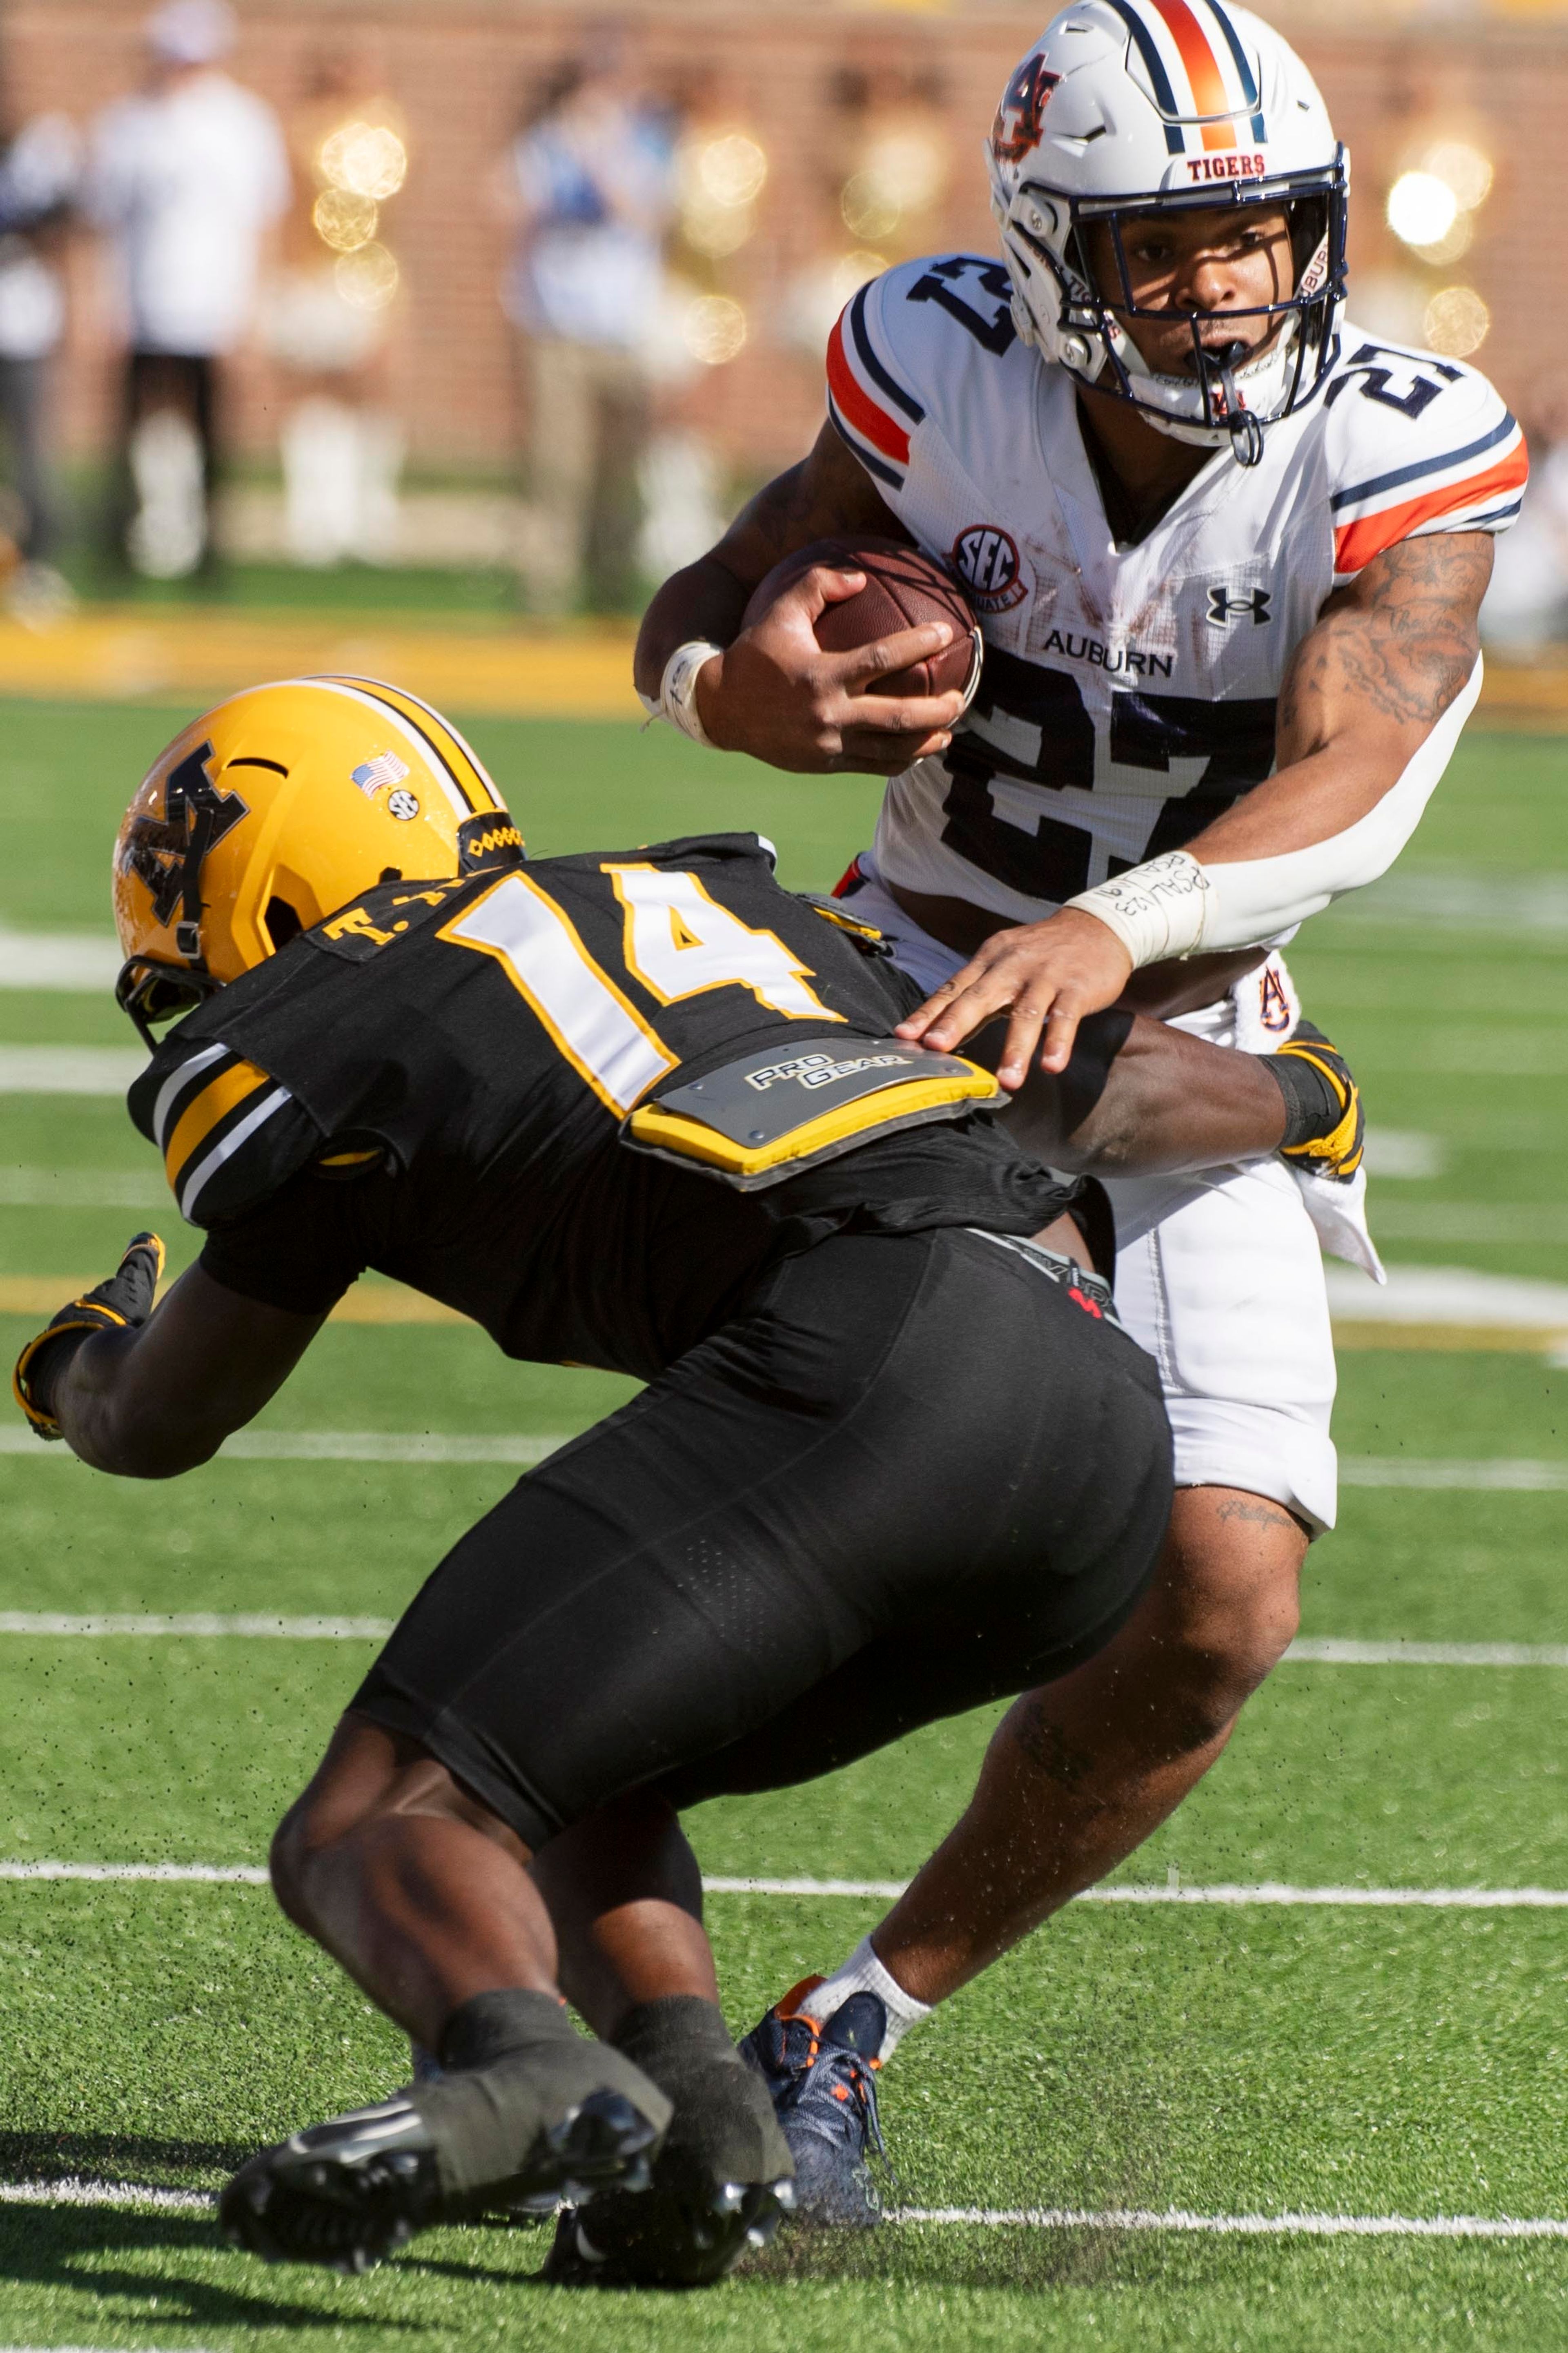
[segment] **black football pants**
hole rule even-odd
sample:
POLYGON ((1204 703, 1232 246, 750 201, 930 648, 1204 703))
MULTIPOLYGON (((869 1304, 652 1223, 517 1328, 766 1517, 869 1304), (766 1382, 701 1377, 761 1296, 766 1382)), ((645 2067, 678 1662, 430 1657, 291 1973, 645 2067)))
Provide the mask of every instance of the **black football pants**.
POLYGON ((529 1473, 447 1556, 411 1606, 352 1704, 359 1715, 415 1737, 534 1848, 634 1785, 657 1785, 678 1804, 807 1780, 933 1720, 1055 1678, 1098 1650, 1129 1614, 1155 1561, 1171 1503, 1170 1439, 1154 1365, 1080 1287, 1051 1278, 1035 1253, 963 1228, 904 1236, 840 1235, 772 1268, 737 1314, 617 1413, 529 1473))

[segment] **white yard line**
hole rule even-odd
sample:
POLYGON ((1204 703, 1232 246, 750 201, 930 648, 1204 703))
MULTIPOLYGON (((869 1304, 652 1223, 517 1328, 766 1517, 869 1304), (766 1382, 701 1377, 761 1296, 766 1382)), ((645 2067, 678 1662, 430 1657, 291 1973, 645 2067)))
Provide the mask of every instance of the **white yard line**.
MULTIPOLYGON (((1568 2219, 1456 2216, 1350 2215, 1308 2211, 1276 2214, 1204 2214, 1186 2210, 1095 2210, 963 2207, 892 2209, 890 2221, 956 2227, 1165 2232, 1225 2236, 1400 2237, 1482 2241, 1568 2238, 1568 2219)), ((0 2183, 0 2204, 208 2212, 215 2203, 213 2193, 72 2177, 55 2181, 0 2183)), ((0 2348, 0 2353, 83 2353, 81 2348, 0 2348)))
POLYGON ((0 1045, 0 1093, 121 1097, 147 1066, 148 1055, 141 1049, 58 1045, 0 1045))
POLYGON ((113 934, 17 931, 0 923, 0 989, 80 993, 107 996, 112 991, 124 958, 113 934))
POLYGON ((1293 1642, 1284 1655, 1284 1663, 1342 1665, 1471 1667, 1568 1667, 1568 1646, 1498 1643, 1445 1643, 1413 1641, 1381 1641, 1332 1638, 1302 1638, 1293 1642))
POLYGON ((267 1885, 269 1876, 264 1866, 238 1864, 110 1862, 0 1860, 0 1881, 156 1882, 267 1885))
MULTIPOLYGON (((273 1639, 304 1641, 384 1641, 394 1630, 392 1618, 303 1616, 215 1612, 75 1614, 60 1612, 0 1611, 0 1635, 38 1639, 273 1639)), ((1347 1666, 1529 1667, 1568 1669, 1568 1646, 1500 1643, 1452 1643, 1305 1637, 1293 1643, 1285 1654, 1285 1663, 1347 1666)))
MULTIPOLYGON (((234 1460, 421 1463, 499 1463, 529 1467, 571 1441, 574 1433, 559 1432, 531 1435, 378 1431, 283 1430, 262 1427, 239 1431, 225 1441, 221 1454, 234 1460)), ((1352 1456, 1340 1459, 1340 1478, 1346 1487, 1512 1493, 1568 1493, 1568 1461, 1500 1458, 1464 1459, 1352 1456)), ((67 1464, 77 1461, 65 1445, 43 1445, 19 1422, 0 1424, 0 1455, 67 1464)))
POLYGON ((1523 1459, 1471 1459, 1341 1456, 1339 1475, 1343 1485, 1359 1488, 1547 1493, 1568 1492, 1568 1462, 1523 1459))
POLYGON ((258 1614, 177 1613, 164 1615, 115 1614, 86 1616, 45 1612, 0 1612, 0 1636, 111 1638, 226 1638, 385 1641, 395 1621, 382 1618, 281 1617, 258 1614))
MULTIPOLYGON (((1085 1891, 1075 1902, 1187 1905, 1457 1909, 1568 1909, 1568 1889, 1406 1888, 1352 1885, 1309 1887, 1282 1883, 1185 1884, 1173 1878, 1165 1883, 1110 1883, 1085 1891)), ((890 1900, 903 1894, 906 1883, 885 1880, 704 1877, 703 1887, 709 1893, 890 1900)))
POLYGON ((1568 2218, 1494 2219, 1467 2216, 1408 2217, 1398 2215, 1358 2216, 1308 2212, 1231 2215, 1197 2213, 1187 2211, 952 2208, 894 2208, 889 2218, 894 2221, 1005 2228, 1159 2232, 1230 2236, 1406 2237, 1465 2240, 1568 2239, 1568 2218))
MULTIPOLYGON (((300 1431, 253 1429, 238 1431, 225 1441, 220 1453, 231 1460, 406 1463, 495 1463, 527 1467, 538 1463, 569 1442, 573 1433, 466 1435, 457 1433, 300 1431)), ((64 1444, 43 1444, 21 1423, 0 1425, 0 1454, 73 1465, 78 1460, 64 1444)))
MULTIPOLYGON (((1173 1877, 1163 1884, 1113 1883, 1089 1890, 1076 1901, 1146 1905, 1407 1908, 1476 1910, 1515 1909, 1568 1909, 1568 1889, 1411 1888, 1352 1885, 1309 1887, 1282 1883, 1184 1884, 1173 1877)), ((258 1864, 75 1862, 42 1860, 0 1860, 0 1882, 82 1882, 267 1885, 268 1871, 258 1864)), ((708 1894, 890 1900, 904 1893, 906 1881, 733 1876, 705 1876, 702 1885, 708 1894)))
MULTIPOLYGON (((208 2211, 215 2202, 213 2193, 135 2183, 115 2183, 87 2177, 70 2176, 49 2181, 0 2182, 0 2204, 129 2209, 152 2207, 178 2211, 208 2211)), ((27 2353, 27 2348, 0 2348, 0 2353, 27 2353)), ((52 2353, 78 2353, 78 2348, 54 2348, 52 2353)))

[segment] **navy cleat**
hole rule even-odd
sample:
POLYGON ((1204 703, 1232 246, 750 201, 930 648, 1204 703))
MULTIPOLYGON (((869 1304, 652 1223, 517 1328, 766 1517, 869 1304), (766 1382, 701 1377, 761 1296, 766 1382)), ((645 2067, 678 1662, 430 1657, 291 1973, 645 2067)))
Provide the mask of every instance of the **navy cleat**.
POLYGON ((792 1990, 739 2045, 743 2057, 763 2076, 795 2165, 795 2213, 800 2221, 821 2227, 875 2228, 882 2219, 881 2200, 870 2173, 869 2156, 887 2160, 879 2119, 875 2080, 887 2024, 885 2004, 868 1989, 851 1994, 825 2022, 815 2018, 806 2005, 820 1978, 808 1978, 792 1990))

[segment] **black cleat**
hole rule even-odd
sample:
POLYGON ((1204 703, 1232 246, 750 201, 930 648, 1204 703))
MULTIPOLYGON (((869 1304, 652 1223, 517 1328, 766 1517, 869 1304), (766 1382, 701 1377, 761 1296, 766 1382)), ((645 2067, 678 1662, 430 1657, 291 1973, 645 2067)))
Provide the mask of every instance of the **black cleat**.
POLYGON ((793 2161, 764 2085, 739 2057, 715 2005, 684 1995, 642 2006, 628 2018, 615 2040, 674 2101, 674 2113, 663 2147, 652 2165, 651 2187, 636 2197, 618 2189, 596 2199, 586 2214, 570 2209, 563 2214, 542 2278, 563 2286, 702 2286, 721 2280, 749 2250, 765 2245, 794 2202, 793 2161))
POLYGON ((783 2214, 794 2209, 794 2183, 785 2177, 763 2184, 715 2183, 698 2169, 682 2180, 673 2160, 655 2166, 653 2189, 637 2200, 617 2196, 597 2201, 586 2215, 571 2206, 559 2214, 555 2240, 541 2276, 550 2284, 568 2287, 702 2286, 721 2280, 746 2253, 770 2243, 783 2214))
POLYGON ((409 2099, 402 2095, 307 2129, 251 2159, 227 2184, 219 2201, 219 2224, 229 2243, 272 2262, 293 2261, 321 2264, 349 2274, 363 2274, 439 2216, 442 2200, 433 2140, 409 2099))
POLYGON ((388 2101, 310 2128, 250 2160, 229 2182, 220 2200, 220 2224, 230 2242, 270 2261, 311 2262, 353 2274, 364 2271, 432 2223, 518 2205, 548 2214, 563 2198, 581 2204, 611 2188, 629 2192, 644 2188, 672 2110, 665 2094, 620 2052, 577 2036, 561 2013, 528 2042, 479 2066, 448 2073, 441 2082, 416 2084, 388 2101))

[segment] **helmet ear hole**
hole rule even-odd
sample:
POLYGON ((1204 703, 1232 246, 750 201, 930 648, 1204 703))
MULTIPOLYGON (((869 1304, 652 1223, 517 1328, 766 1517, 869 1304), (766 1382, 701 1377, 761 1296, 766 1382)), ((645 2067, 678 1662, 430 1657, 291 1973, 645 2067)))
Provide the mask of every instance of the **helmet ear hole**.
POLYGON ((302 921, 293 906, 280 897, 275 896, 269 900, 265 913, 264 923, 276 953, 304 929, 302 921))

